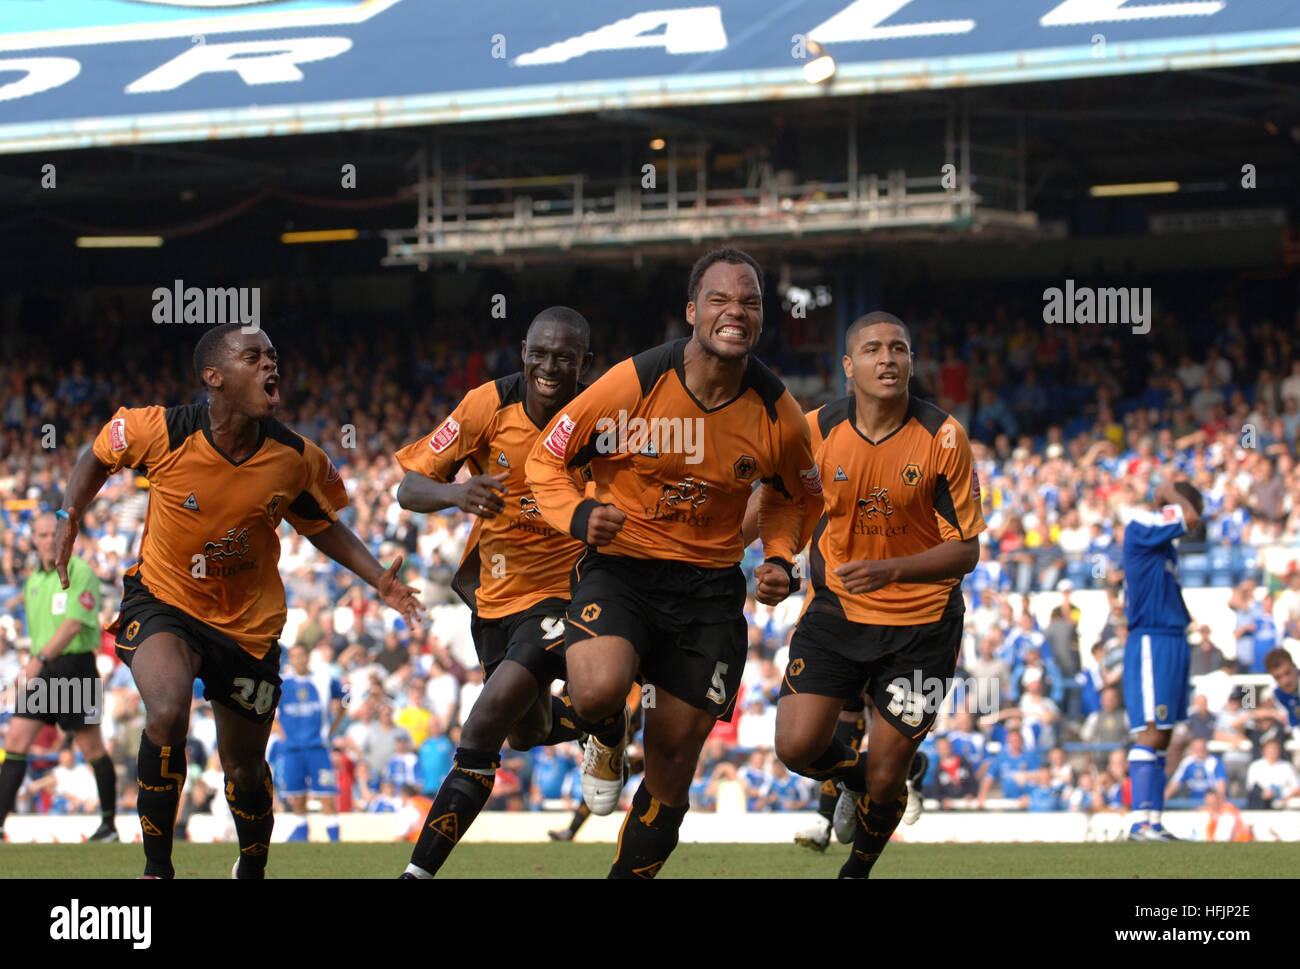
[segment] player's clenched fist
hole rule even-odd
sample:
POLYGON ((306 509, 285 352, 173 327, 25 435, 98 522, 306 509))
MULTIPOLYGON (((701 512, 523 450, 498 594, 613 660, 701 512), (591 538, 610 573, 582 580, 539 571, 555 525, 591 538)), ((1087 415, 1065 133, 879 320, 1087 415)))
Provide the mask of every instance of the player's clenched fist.
POLYGON ((852 594, 864 594, 873 592, 897 580, 896 567, 887 560, 882 561, 872 560, 855 560, 841 566, 835 570, 835 574, 843 581, 846 591, 852 594))
POLYGON ((508 471, 495 475, 484 474, 473 476, 466 481, 457 504, 462 510, 488 519, 493 518, 504 509, 504 501, 502 496, 508 493, 505 483, 508 477, 508 471))
POLYGON ((776 564, 764 563, 756 568, 754 572, 755 588, 755 597, 757 601, 766 605, 776 605, 786 598, 790 591, 790 579, 786 571, 776 564))
POLYGON ((611 504, 602 504, 592 510, 588 519, 586 540, 588 545, 597 547, 610 544, 621 529, 626 519, 626 514, 611 504))

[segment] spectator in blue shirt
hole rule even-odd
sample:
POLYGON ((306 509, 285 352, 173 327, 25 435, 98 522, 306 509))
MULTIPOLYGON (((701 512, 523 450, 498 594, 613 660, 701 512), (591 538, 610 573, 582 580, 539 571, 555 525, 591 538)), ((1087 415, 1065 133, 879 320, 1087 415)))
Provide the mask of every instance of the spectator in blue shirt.
POLYGON ((706 768, 705 760, 702 756, 697 764, 695 774, 689 789, 689 801, 693 810, 702 811, 712 811, 715 806, 715 798, 710 792, 710 778, 706 768))
POLYGON ((395 739, 396 751, 389 759, 382 774, 382 782, 388 783, 395 792, 408 785, 416 785, 417 758, 412 750, 409 736, 403 731, 398 733, 395 739))
POLYGON ((1254 627, 1254 655, 1248 671, 1255 674, 1267 673, 1263 661, 1268 652, 1278 645, 1278 629, 1273 617, 1273 597, 1267 594, 1256 605, 1250 614, 1254 627))
POLYGON ((1036 629, 1032 615, 1026 611, 1018 617, 1016 627, 1009 632, 997 655, 1014 668, 1023 663, 1027 650, 1037 649, 1040 656, 1045 653, 1046 637, 1036 629))
POLYGON ((973 608, 979 608, 983 603, 984 596, 992 593, 1005 592, 1011 590, 1012 582, 1010 574, 1004 569, 1002 564, 994 559, 991 544, 981 544, 980 559, 975 568, 963 581, 964 588, 971 596, 973 608))
POLYGON ((533 760, 530 795, 530 805, 536 810, 544 800, 557 800, 563 797, 568 774, 574 769, 575 765, 565 749, 566 745, 536 748, 532 753, 533 760))
POLYGON ((1207 741, 1197 738, 1191 741, 1188 754, 1179 765, 1167 786, 1166 799, 1172 798, 1185 789, 1187 797, 1198 803, 1203 802, 1206 791, 1214 789, 1223 797, 1227 796, 1227 773, 1219 757, 1209 753, 1207 741))
POLYGON ((955 715, 952 722, 952 729, 945 735, 951 744, 952 751, 966 762, 973 771, 978 771, 986 760, 985 739, 983 734, 974 728, 973 719, 970 713, 964 710, 955 715))
POLYGON ((771 776, 766 795, 767 809, 774 811, 787 811, 802 810, 808 806, 810 797, 809 786, 802 777, 790 773, 779 760, 773 760, 771 768, 771 776))
POLYGON ((761 747, 752 752, 748 762, 739 772, 739 778, 745 788, 747 811, 761 811, 765 805, 765 795, 772 777, 767 768, 768 752, 761 747))
POLYGON ((1225 544, 1235 547, 1241 545, 1251 518, 1249 511, 1240 505, 1236 492, 1231 490, 1225 493, 1222 512, 1207 521, 1207 541, 1213 544, 1225 544))
POLYGON ((1020 731, 1008 730, 1004 747, 987 762, 978 797, 980 806, 984 803, 992 786, 996 781, 1004 798, 1016 799, 1028 793, 1028 788, 1033 779, 1032 773, 1041 765, 1041 759, 1038 751, 1026 748, 1020 731))
POLYGON ((1026 648, 1021 662, 1012 669, 1011 688, 1013 702, 1019 702, 1024 688, 1025 675, 1034 670, 1044 685, 1044 692, 1059 708, 1064 694, 1064 679, 1057 664, 1050 654, 1045 654, 1039 646, 1031 645, 1026 648))
POLYGON ((1031 773, 1032 777, 1024 793, 1019 798, 1021 807, 1033 812, 1046 812, 1062 810, 1061 794, 1051 781, 1051 770, 1044 766, 1031 773))
POLYGON ((1235 587, 1228 603, 1235 616, 1236 660, 1238 672, 1244 673, 1252 669, 1256 660, 1256 636, 1258 614, 1255 596, 1256 582, 1252 579, 1246 579, 1235 587))
POLYGON ((454 746, 443 730, 439 719, 435 716, 430 719, 430 733, 419 749, 417 769, 422 793, 431 797, 436 794, 443 781, 451 769, 454 756, 454 746))
POLYGON ((969 437, 973 440, 992 445, 1000 432, 1014 439, 1018 432, 1018 426, 1009 408, 999 399, 995 390, 987 386, 980 393, 978 406, 970 424, 969 437))

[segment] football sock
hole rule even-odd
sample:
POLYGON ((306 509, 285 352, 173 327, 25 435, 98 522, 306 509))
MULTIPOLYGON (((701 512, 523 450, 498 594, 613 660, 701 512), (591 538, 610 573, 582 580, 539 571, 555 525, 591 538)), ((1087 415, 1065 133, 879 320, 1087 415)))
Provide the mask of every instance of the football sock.
POLYGON ((94 774, 101 807, 101 815, 103 824, 111 826, 114 822, 116 806, 116 775, 113 763, 109 755, 106 753, 90 764, 94 774))
POLYGON ((1151 798, 1152 779, 1155 773, 1156 761, 1155 751, 1149 747, 1135 744, 1129 751, 1128 758, 1131 794, 1131 809, 1136 819, 1131 827, 1135 829, 1148 822, 1150 811, 1154 810, 1155 806, 1151 798))
POLYGON ((305 842, 309 840, 309 830, 308 819, 305 814, 294 814, 294 826, 286 840, 289 842, 305 842))
POLYGON ((906 795, 896 801, 882 805, 863 796, 857 800, 858 825, 850 855, 838 874, 840 878, 864 878, 868 876, 876 860, 884 849, 902 817, 906 806, 906 795))
POLYGON ((849 735, 844 738, 846 743, 854 749, 859 749, 866 732, 867 725, 865 711, 860 711, 855 720, 851 722, 849 735))
POLYGON ((1167 782, 1166 767, 1166 755, 1165 751, 1158 751, 1155 756, 1151 771, 1149 796, 1152 806, 1148 810, 1148 820, 1154 825, 1162 825, 1165 786, 1167 782))
MULTIPOLYGON (((850 749, 857 750, 865 732, 865 715, 859 715, 854 721, 847 721, 842 719, 837 722, 834 732, 834 739, 842 742, 850 749)), ((839 795, 834 778, 827 778, 822 782, 817 811, 828 821, 832 821, 835 806, 839 795)))
POLYGON ((587 733, 592 734, 604 747, 613 747, 621 743, 626 735, 626 710, 622 710, 611 716, 597 721, 592 721, 575 718, 575 723, 587 733))
POLYGON ((337 815, 325 815, 323 819, 326 829, 328 840, 332 842, 336 842, 340 840, 339 833, 339 821, 337 815))
POLYGON ((547 736, 542 742, 542 746, 551 746, 571 740, 578 740, 584 732, 578 725, 570 704, 566 704, 567 697, 552 696, 551 728, 547 736))
POLYGON ((23 782, 27 766, 27 758, 25 754, 18 754, 6 752, 4 761, 0 766, 0 828, 2 828, 7 815, 12 809, 16 799, 17 793, 23 782))
POLYGON ((273 805, 274 797, 273 779, 269 765, 264 765, 265 776, 262 782, 250 790, 239 790, 228 778, 226 785, 226 798, 233 816, 240 848, 238 879, 264 879, 274 821, 273 805))
POLYGON ((438 871, 452 850, 490 798, 499 762, 499 753, 460 747, 456 750, 453 768, 441 785, 428 812, 407 871, 419 877, 430 877, 438 871))
POLYGON ((690 804, 672 808, 652 796, 643 782, 638 788, 621 830, 615 859, 608 875, 612 879, 651 879, 655 877, 678 842, 679 827, 690 804))
POLYGON ((815 780, 829 780, 841 781, 850 789, 859 792, 866 791, 866 758, 839 738, 833 738, 829 746, 821 755, 799 772, 815 780))
POLYGON ((839 797, 839 793, 834 780, 828 778, 821 783, 817 812, 829 822, 833 820, 834 810, 839 797))
POLYGON ((146 734, 142 734, 137 760, 138 788, 137 806, 142 832, 142 842, 146 857, 145 875, 166 878, 175 877, 171 859, 175 825, 181 793, 184 785, 187 765, 185 745, 156 745, 146 734))
POLYGON ((577 807, 571 820, 569 827, 569 831, 575 835, 585 822, 591 813, 590 808, 583 802, 577 807))

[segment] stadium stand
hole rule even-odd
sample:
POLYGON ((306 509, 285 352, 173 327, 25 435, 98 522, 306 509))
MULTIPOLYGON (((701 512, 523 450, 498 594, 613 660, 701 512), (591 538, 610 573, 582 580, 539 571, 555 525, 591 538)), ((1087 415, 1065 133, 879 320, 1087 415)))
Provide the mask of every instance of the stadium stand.
MULTIPOLYGON (((969 619, 958 684, 927 747, 933 765, 925 786, 935 807, 1098 812, 1126 810, 1124 731, 1107 690, 1118 677, 1124 630, 1119 563, 1121 510, 1144 500, 1158 469, 1185 471, 1203 492, 1212 518, 1207 534, 1181 548, 1182 577, 1192 615, 1197 699, 1192 721, 1175 736, 1171 777, 1194 739, 1204 739, 1231 800, 1246 807, 1248 770, 1269 740, 1291 738, 1253 711, 1268 699, 1261 658, 1275 644, 1300 652, 1300 487, 1300 353, 1292 330, 1265 312, 1247 317, 1220 305, 1187 327, 1168 319, 1135 356, 1101 329, 1030 326, 1014 293, 998 301, 977 293, 971 326, 937 304, 901 307, 916 336, 917 392, 951 411, 971 430, 988 524, 980 564, 964 583, 969 619), (1024 753, 1011 753, 1011 733, 1020 733, 1024 753)), ((380 558, 405 553, 408 579, 434 609, 430 622, 415 632, 349 583, 347 575, 285 526, 281 564, 291 612, 283 640, 310 646, 313 666, 329 667, 348 687, 347 715, 333 745, 343 811, 396 811, 403 783, 434 791, 448 768, 460 721, 482 683, 467 641, 465 612, 448 588, 471 522, 459 511, 424 517, 401 510, 393 497, 401 472, 390 457, 397 447, 428 432, 470 386, 516 369, 515 343, 503 337, 461 351, 435 334, 372 329, 356 318, 316 324, 306 303, 269 330, 281 348, 286 384, 281 419, 325 448, 341 469, 352 503, 344 516, 380 558)), ((117 405, 194 400, 179 341, 146 331, 122 367, 104 365, 119 349, 103 329, 70 359, 32 345, 0 366, 0 679, 7 718, 25 645, 21 584, 34 561, 28 531, 37 511, 56 506, 75 456, 117 405)), ((799 599, 771 609, 748 602, 751 650, 735 722, 718 726, 692 793, 697 811, 739 803, 755 811, 814 804, 812 784, 786 778, 772 757, 773 706, 799 599)), ((113 478, 84 522, 78 550, 102 580, 105 622, 115 612, 121 574, 139 539, 148 482, 128 474, 113 478)), ((839 395, 838 353, 787 319, 771 327, 764 352, 807 409, 839 395)), ((577 763, 570 751, 508 756, 491 808, 572 807, 577 763)), ((144 718, 129 675, 115 660, 106 634, 100 662, 108 682, 105 736, 128 782, 144 718)), ((209 715, 193 717, 189 812, 209 812, 219 779, 209 715)), ((57 763, 54 734, 39 739, 19 811, 58 812, 78 803, 57 786, 39 782, 57 763)), ((682 322, 665 313, 663 331, 634 342, 592 313, 598 371, 622 356, 682 331, 682 322)), ((1207 786, 1179 781, 1180 805, 1196 804, 1207 786)), ((752 548, 743 566, 750 575, 761 556, 752 548)), ((126 783, 121 808, 129 812, 134 784, 126 783)))

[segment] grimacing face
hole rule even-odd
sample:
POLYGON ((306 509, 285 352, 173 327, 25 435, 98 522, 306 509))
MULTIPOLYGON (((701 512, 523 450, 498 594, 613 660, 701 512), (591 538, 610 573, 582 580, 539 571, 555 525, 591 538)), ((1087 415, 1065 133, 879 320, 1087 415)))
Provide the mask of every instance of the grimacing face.
POLYGON ((695 301, 687 302, 686 320, 694 329, 694 339, 709 353, 724 360, 735 360, 745 357, 757 344, 763 325, 762 295, 758 277, 749 264, 719 261, 712 264, 702 275, 695 301))

